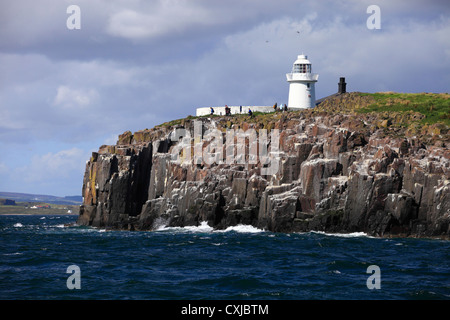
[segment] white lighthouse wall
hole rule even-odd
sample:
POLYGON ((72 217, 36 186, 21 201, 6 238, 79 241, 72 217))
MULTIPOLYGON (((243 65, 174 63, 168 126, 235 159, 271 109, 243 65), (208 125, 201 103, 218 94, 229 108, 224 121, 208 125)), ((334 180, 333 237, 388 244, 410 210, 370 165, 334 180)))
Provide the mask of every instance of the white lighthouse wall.
POLYGON ((315 89, 314 82, 310 82, 308 87, 307 82, 290 82, 289 92, 288 105, 289 108, 311 108, 315 106, 315 89))
MULTIPOLYGON (((229 106, 231 115, 232 114, 248 114, 248 110, 251 109, 253 113, 254 112, 262 112, 266 113, 274 111, 273 106, 242 106, 242 108, 239 106, 229 106)), ((196 109, 196 116, 202 116, 209 115, 211 114, 210 107, 202 107, 196 109)), ((213 107, 214 111, 214 115, 225 115, 225 106, 215 106, 217 107, 213 107)))

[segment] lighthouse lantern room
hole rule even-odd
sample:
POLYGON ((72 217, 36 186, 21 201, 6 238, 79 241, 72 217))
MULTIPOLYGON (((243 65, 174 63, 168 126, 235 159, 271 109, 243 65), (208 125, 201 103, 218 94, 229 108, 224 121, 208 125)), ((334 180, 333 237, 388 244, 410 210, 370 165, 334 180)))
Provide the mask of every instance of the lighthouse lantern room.
POLYGON ((312 73, 311 64, 306 55, 298 55, 297 59, 294 63, 291 73, 286 74, 287 80, 289 83, 289 90, 288 107, 292 109, 298 109, 311 108, 315 106, 315 82, 317 82, 319 75, 312 73))

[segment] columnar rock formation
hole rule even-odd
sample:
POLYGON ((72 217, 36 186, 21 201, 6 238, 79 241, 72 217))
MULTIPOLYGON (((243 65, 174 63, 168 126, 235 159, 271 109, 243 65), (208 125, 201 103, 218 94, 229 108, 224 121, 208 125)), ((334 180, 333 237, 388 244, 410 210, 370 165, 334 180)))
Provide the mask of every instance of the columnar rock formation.
MULTIPOLYGON (((332 232, 364 232, 376 236, 429 236, 450 237, 450 152, 445 141, 431 144, 413 136, 389 134, 384 125, 370 115, 340 115, 307 111, 301 112, 279 112, 252 119, 246 115, 226 117, 187 118, 173 125, 168 124, 134 133, 128 132, 121 135, 116 145, 100 147, 87 163, 83 184, 84 200, 77 223, 96 227, 135 230, 152 230, 162 226, 178 226, 197 225, 204 221, 216 229, 239 224, 248 224, 275 232, 297 232, 313 230, 332 232), (174 155, 186 156, 180 147, 181 139, 173 139, 180 128, 190 132, 193 156, 195 143, 201 143, 202 151, 212 142, 203 140, 206 130, 215 129, 221 131, 224 149, 227 141, 226 130, 254 130, 260 136, 260 129, 279 130, 279 152, 271 154, 277 162, 277 171, 265 176, 261 170, 267 166, 259 160, 251 162, 247 152, 253 144, 247 138, 245 144, 247 154, 245 163, 209 163, 193 158, 189 163, 173 161, 174 155), (201 121, 202 126, 201 138, 195 135, 195 121, 201 121)), ((237 140, 228 141, 227 147, 240 147, 237 140)), ((275 145, 268 134, 269 152, 275 145)))

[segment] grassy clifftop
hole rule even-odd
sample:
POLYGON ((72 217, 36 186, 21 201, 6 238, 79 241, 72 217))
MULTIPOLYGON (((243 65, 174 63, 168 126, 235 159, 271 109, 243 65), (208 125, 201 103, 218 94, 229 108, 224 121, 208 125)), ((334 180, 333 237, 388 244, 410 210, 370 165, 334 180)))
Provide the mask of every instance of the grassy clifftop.
POLYGON ((432 93, 420 93, 416 94, 412 93, 402 93, 386 92, 388 93, 360 94, 362 96, 369 96, 373 98, 374 102, 368 106, 360 110, 360 112, 417 112, 424 116, 421 122, 431 124, 440 122, 450 126, 450 94, 442 93, 438 94, 432 93))
POLYGON ((368 93, 353 92, 340 95, 333 96, 323 101, 316 109, 322 111, 334 113, 348 113, 352 114, 375 113, 382 114, 389 113, 393 115, 400 114, 404 114, 406 122, 420 120, 421 124, 429 124, 441 123, 450 126, 450 94, 444 93, 402 93, 390 92, 368 93))
POLYGON ((417 136, 424 139, 428 142, 433 142, 438 141, 449 142, 450 126, 450 94, 446 93, 402 93, 390 92, 368 93, 353 92, 340 95, 333 96, 325 100, 315 108, 315 112, 326 112, 329 114, 350 114, 364 118, 370 117, 372 122, 372 126, 384 129, 387 135, 401 136, 403 135, 407 137, 417 136))
POLYGON ((284 128, 289 127, 289 121, 295 119, 322 116, 331 117, 349 115, 353 126, 362 132, 374 132, 381 129, 387 136, 398 138, 417 138, 426 144, 430 144, 447 147, 450 143, 450 94, 444 93, 404 93, 388 92, 372 93, 350 92, 343 94, 335 94, 325 99, 313 109, 308 109, 284 112, 279 111, 268 113, 255 112, 252 117, 246 114, 238 114, 230 116, 210 115, 201 117, 189 116, 185 118, 170 121, 157 126, 151 130, 147 129, 139 131, 133 134, 129 132, 123 134, 119 140, 142 142, 151 141, 158 131, 165 131, 177 125, 185 125, 198 118, 213 118, 217 124, 217 128, 223 130, 231 128, 241 128, 245 130, 251 126, 257 129, 265 129, 284 128))

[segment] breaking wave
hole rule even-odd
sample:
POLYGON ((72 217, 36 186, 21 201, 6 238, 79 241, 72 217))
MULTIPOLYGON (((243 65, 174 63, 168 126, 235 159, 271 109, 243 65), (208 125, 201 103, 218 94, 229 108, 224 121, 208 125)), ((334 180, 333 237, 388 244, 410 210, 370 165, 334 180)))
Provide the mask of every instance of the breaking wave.
POLYGON ((231 226, 227 228, 222 230, 218 230, 208 225, 207 221, 202 221, 200 225, 198 226, 173 227, 169 227, 161 225, 156 228, 156 231, 172 231, 179 232, 202 233, 210 233, 214 232, 221 233, 227 232, 250 233, 255 233, 266 232, 263 230, 250 225, 244 225, 240 224, 235 226, 231 226))
POLYGON ((340 237, 347 238, 363 237, 370 238, 375 238, 363 232, 344 233, 328 233, 321 231, 310 231, 310 233, 314 233, 323 235, 328 236, 340 237))
POLYGON ((242 233, 258 233, 265 232, 265 230, 259 229, 253 226, 249 225, 244 225, 240 224, 238 225, 229 227, 224 230, 216 230, 216 232, 228 232, 232 231, 242 233))

